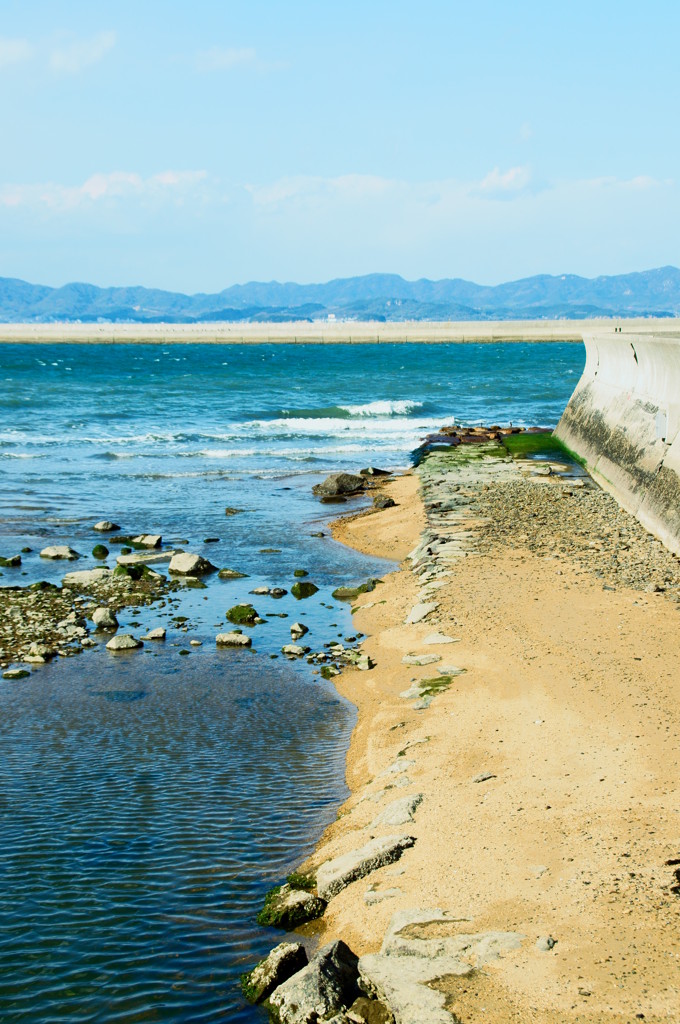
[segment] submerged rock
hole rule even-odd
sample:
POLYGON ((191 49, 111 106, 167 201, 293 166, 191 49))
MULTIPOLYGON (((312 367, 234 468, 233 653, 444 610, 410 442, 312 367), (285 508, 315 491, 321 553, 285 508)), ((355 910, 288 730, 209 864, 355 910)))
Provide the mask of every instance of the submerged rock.
POLYGON ((92 557, 99 559, 105 559, 109 554, 109 549, 105 545, 101 544, 96 544, 92 550, 92 557))
POLYGON ((81 556, 73 549, 66 545, 55 545, 44 548, 40 553, 40 557, 55 560, 77 560, 81 556))
POLYGON ((117 634, 108 641, 106 645, 107 650, 115 652, 131 650, 141 648, 143 645, 142 641, 129 634, 117 634))
POLYGON ((308 965, 277 988, 269 998, 281 1024, 313 1024, 328 1019, 331 1015, 348 1008, 360 994, 358 987, 358 957, 340 940, 321 948, 308 965))
POLYGON ((320 497, 333 497, 357 493, 363 490, 366 485, 366 481, 362 476, 354 474, 340 472, 331 474, 322 482, 313 486, 312 491, 313 494, 320 497))
POLYGON ((210 561, 197 554, 193 554, 188 552, 183 552, 174 555, 170 561, 169 572, 182 575, 200 575, 217 571, 217 567, 213 565, 210 561))
POLYGON ((306 889, 296 888, 287 883, 282 886, 272 889, 266 896, 263 908, 257 916, 257 921, 260 925, 277 927, 286 930, 290 930, 308 921, 315 920, 322 916, 326 908, 327 903, 324 899, 306 889))
POLYGON ((290 943, 284 942, 272 949, 268 956, 257 965, 251 972, 244 974, 241 980, 242 991, 246 999, 252 1003, 259 1003, 266 999, 275 989, 308 964, 308 959, 305 947, 300 943, 290 943))
POLYGON ((221 568, 218 573, 218 578, 223 579, 231 579, 248 578, 247 574, 238 571, 230 568, 221 568))

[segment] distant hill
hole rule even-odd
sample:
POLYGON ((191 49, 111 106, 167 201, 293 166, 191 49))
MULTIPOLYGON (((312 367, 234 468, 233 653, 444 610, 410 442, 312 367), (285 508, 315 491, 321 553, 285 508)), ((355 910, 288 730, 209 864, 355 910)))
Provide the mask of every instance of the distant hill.
POLYGON ((0 278, 0 322, 102 321, 109 322, 285 321, 323 319, 331 315, 339 319, 398 321, 408 320, 577 319, 589 317, 680 316, 680 270, 670 266, 643 272, 589 279, 573 275, 539 275, 495 286, 483 286, 460 279, 406 281, 398 275, 376 274, 333 280, 323 284, 269 283, 254 282, 230 287, 218 293, 190 295, 140 287, 103 288, 75 282, 56 289, 16 279, 0 278))

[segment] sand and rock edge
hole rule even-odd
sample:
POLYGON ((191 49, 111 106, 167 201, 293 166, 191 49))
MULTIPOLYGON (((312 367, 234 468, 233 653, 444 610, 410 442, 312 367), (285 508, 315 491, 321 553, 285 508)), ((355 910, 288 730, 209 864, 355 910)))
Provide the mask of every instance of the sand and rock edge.
POLYGON ((338 521, 335 538, 367 553, 406 561, 373 592, 358 597, 354 625, 369 636, 363 647, 374 667, 368 672, 344 670, 335 684, 359 709, 348 757, 347 778, 352 794, 302 871, 314 877, 327 905, 320 923, 322 948, 310 965, 274 990, 273 1009, 286 1021, 305 1021, 301 993, 323 1000, 319 979, 328 978, 328 964, 358 956, 353 982, 341 1003, 353 1009, 325 1016, 337 1022, 394 1018, 398 1024, 435 1021, 658 1021, 672 1019, 678 1008, 677 924, 680 905, 672 862, 680 856, 680 821, 677 809, 680 665, 677 620, 680 580, 679 563, 604 493, 590 484, 530 466, 489 448, 472 460, 434 452, 420 468, 385 485, 396 506, 338 521))

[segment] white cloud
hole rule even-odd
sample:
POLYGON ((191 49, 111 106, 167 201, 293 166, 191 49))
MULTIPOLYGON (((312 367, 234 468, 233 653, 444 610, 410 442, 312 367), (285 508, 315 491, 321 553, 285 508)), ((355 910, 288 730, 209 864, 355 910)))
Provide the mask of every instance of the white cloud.
POLYGON ((0 37, 0 69, 5 68, 29 59, 33 56, 34 51, 32 46, 26 39, 13 39, 4 37, 0 37))
POLYGON ((246 69, 261 72, 266 72, 283 70, 288 66, 285 62, 277 61, 269 61, 262 59, 254 48, 250 47, 240 48, 216 46, 199 52, 195 55, 193 62, 195 69, 200 72, 212 72, 229 71, 237 69, 246 69))
POLYGON ((72 41, 56 47, 49 54, 49 66, 54 72, 75 74, 100 61, 115 45, 117 38, 115 31, 103 31, 90 38, 72 41))
POLYGON ((70 186, 57 183, 0 186, 0 205, 8 208, 27 207, 48 209, 57 212, 73 210, 87 204, 94 204, 107 200, 130 199, 169 199, 176 200, 191 192, 208 177, 205 171, 177 171, 167 170, 145 178, 138 173, 121 171, 93 174, 80 185, 70 186))
POLYGON ((472 193, 486 198, 505 199, 510 198, 526 190, 529 185, 531 178, 530 170, 524 166, 517 166, 503 172, 497 167, 488 173, 481 182, 473 186, 472 193))

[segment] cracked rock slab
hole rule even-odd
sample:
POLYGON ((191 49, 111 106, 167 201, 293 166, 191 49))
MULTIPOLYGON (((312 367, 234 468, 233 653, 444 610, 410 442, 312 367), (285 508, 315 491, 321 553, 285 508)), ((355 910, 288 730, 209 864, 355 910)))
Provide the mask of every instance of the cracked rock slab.
POLYGON ((438 603, 434 602, 423 602, 415 605, 412 609, 405 621, 405 624, 416 624, 425 619, 425 618, 439 607, 438 603))
POLYGON ((406 824, 412 821, 416 810, 422 801, 422 794, 416 794, 403 797, 393 801, 384 808, 373 821, 369 827, 372 828, 382 826, 396 826, 406 824))
POLYGON ((415 837, 403 835, 393 835, 385 837, 374 838, 363 846, 333 859, 321 865, 317 872, 317 887, 319 895, 324 899, 329 900, 354 881, 366 876, 379 868, 394 862, 400 858, 404 850, 414 845, 415 837))

